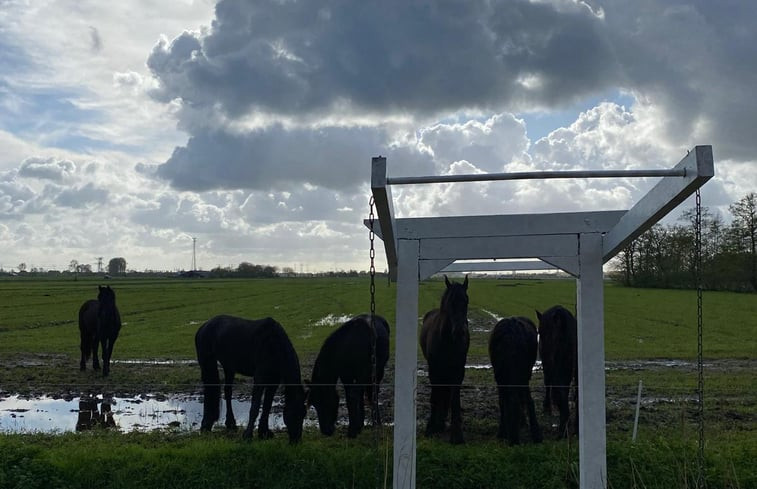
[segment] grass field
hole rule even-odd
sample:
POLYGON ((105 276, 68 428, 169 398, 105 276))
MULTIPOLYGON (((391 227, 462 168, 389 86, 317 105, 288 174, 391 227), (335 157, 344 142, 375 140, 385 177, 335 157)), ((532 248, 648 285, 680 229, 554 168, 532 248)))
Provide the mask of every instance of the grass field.
MULTIPOLYGON (((309 431, 300 447, 288 447, 281 437, 271 442, 245 443, 220 431, 204 437, 195 432, 139 434, 99 433, 56 435, 0 435, 0 487, 94 487, 107 478, 111 487, 374 487, 390 447, 384 446, 378 457, 369 430, 356 440, 347 441, 342 433, 329 440, 309 431)), ((605 292, 605 325, 607 369, 608 468, 610 487, 691 487, 696 447, 695 411, 696 295, 691 291, 622 288, 608 283, 605 292), (644 399, 637 443, 629 443, 638 380, 644 380, 644 399)), ((194 333, 204 320, 221 313, 253 318, 272 316, 285 326, 300 357, 305 378, 324 338, 337 326, 332 319, 367 311, 370 303, 367 277, 229 280, 112 279, 124 326, 114 350, 114 360, 194 360, 194 333)), ((90 370, 79 373, 77 312, 83 300, 96 297, 97 281, 80 279, 76 281, 0 280, 0 391, 33 394, 69 395, 80 392, 199 392, 199 371, 192 364, 145 365, 117 364, 106 381, 90 370)), ((757 294, 704 293, 705 413, 708 487, 757 487, 757 397, 757 294)), ((506 447, 493 440, 495 403, 491 370, 468 371, 464 395, 466 447, 451 447, 442 439, 418 440, 418 487, 574 487, 576 479, 577 445, 564 441, 549 441, 537 446, 506 447)), ((486 347, 494 316, 525 315, 535 319, 535 312, 559 303, 575 311, 575 283, 571 280, 513 280, 472 279, 469 290, 472 339, 469 363, 488 363, 486 347)), ((394 286, 381 279, 376 286, 377 311, 394 323, 394 286)), ((436 307, 444 286, 442 280, 420 284, 419 312, 436 307)), ((423 376, 419 378, 419 427, 427 399, 423 376)), ((384 402, 390 408, 393 361, 389 359, 384 402)), ((539 373, 531 381, 540 412, 539 373)), ((540 413, 540 421, 547 427, 555 420, 540 413)))

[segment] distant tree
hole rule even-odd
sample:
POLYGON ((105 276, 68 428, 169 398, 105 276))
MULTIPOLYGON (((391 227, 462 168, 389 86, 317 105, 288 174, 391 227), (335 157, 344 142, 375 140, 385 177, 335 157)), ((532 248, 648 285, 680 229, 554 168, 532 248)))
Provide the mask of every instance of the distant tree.
POLYGON ((90 264, 78 264, 76 268, 76 272, 79 273, 92 273, 92 268, 90 264))
POLYGON ((118 258, 113 258, 109 260, 108 267, 108 273, 112 275, 126 273, 126 260, 121 257, 116 257, 118 258))
POLYGON ((740 200, 728 207, 734 217, 733 226, 737 237, 741 246, 741 252, 747 255, 746 259, 750 273, 750 281, 753 288, 757 291, 757 195, 753 191, 740 200))
POLYGON ((18 268, 19 272, 25 272, 27 268, 27 267, 26 263, 23 262, 19 264, 17 268, 18 268))
POLYGON ((73 259, 70 263, 69 266, 69 270, 72 272, 77 272, 78 266, 79 264, 77 260, 73 259))

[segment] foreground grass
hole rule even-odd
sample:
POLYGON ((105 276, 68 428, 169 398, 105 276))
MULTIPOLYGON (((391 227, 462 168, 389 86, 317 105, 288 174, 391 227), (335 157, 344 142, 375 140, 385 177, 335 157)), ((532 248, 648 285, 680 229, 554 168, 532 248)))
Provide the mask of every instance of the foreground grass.
MULTIPOLYGON (((384 462, 391 466, 391 447, 385 444, 377 446, 370 431, 354 441, 340 437, 308 439, 296 446, 289 446, 282 436, 270 441, 243 442, 237 436, 164 433, 122 435, 106 432, 60 435, 16 435, 0 437, 0 487, 29 489, 54 487, 69 488, 108 487, 112 489, 153 487, 185 489, 205 487, 296 488, 367 488, 391 486, 391 468, 386 474, 384 462)), ((419 440, 417 454, 417 488, 571 488, 577 485, 577 447, 566 442, 546 442, 540 445, 509 447, 497 442, 456 447, 437 440, 419 440)), ((660 438, 633 444, 627 441, 612 440, 608 442, 608 488, 659 488, 692 487, 696 475, 695 460, 696 446, 690 440, 660 438)), ((705 473, 708 487, 727 488, 757 487, 757 470, 752 462, 757 458, 757 439, 742 437, 741 439, 715 440, 708 445, 705 473)))

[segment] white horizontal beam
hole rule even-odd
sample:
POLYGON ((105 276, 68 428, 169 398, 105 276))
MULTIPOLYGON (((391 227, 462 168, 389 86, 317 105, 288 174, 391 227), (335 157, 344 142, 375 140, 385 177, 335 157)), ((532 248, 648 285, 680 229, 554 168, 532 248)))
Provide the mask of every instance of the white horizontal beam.
POLYGON ((462 262, 456 262, 451 264, 440 270, 442 272, 461 272, 484 271, 522 271, 545 270, 553 270, 558 268, 540 260, 538 261, 500 261, 494 262, 490 261, 462 262))
POLYGON ((652 177, 663 177, 670 176, 681 177, 686 175, 685 170, 675 169, 653 169, 649 170, 573 170, 497 173, 463 174, 407 177, 387 177, 387 184, 394 185, 469 182, 515 180, 554 179, 599 178, 629 178, 652 177))
POLYGON ((603 248, 603 258, 606 263, 630 242, 656 223, 693 193, 714 175, 714 169, 712 146, 697 146, 684 157, 674 169, 684 170, 686 174, 683 178, 665 177, 630 209, 604 237, 603 248))
POLYGON ((540 235, 533 236, 480 237, 475 239, 462 238, 432 238, 420 240, 420 258, 425 259, 458 259, 465 260, 546 257, 553 256, 576 256, 578 252, 578 235, 540 235))
POLYGON ((578 234, 582 233, 605 232, 613 228, 627 211, 615 211, 579 212, 564 213, 464 216, 418 218, 404 218, 396 219, 395 231, 398 239, 412 239, 458 237, 524 236, 531 235, 578 234))

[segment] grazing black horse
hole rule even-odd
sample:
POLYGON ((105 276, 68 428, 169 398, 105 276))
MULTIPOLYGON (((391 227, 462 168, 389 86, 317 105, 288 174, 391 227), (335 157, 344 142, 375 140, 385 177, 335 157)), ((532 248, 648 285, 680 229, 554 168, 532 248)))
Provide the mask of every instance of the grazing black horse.
POLYGON ((426 430, 426 437, 444 431, 447 413, 451 411, 450 440, 453 444, 464 443, 462 428, 462 418, 460 398, 460 387, 464 379, 467 356, 470 340, 467 317, 468 301, 468 279, 467 274, 463 283, 450 282, 445 275, 446 289, 442 296, 440 308, 429 311, 424 316, 420 336, 420 345, 428 366, 429 382, 431 386, 430 413, 426 430))
MULTIPOLYGON (((570 417, 569 404, 569 394, 572 381, 578 389, 577 330, 577 323, 575 317, 566 309, 559 304, 542 313, 536 311, 539 322, 539 352, 541 357, 544 375, 545 395, 543 406, 546 413, 551 414, 553 404, 559 409, 560 419, 558 431, 561 438, 567 436, 568 422, 570 417)), ((573 430, 577 434, 578 420, 578 400, 576 395, 576 413, 573 430)))
POLYGON ((98 286, 98 298, 86 301, 80 308, 79 313, 80 345, 81 353, 80 370, 85 370, 87 360, 92 357, 94 370, 99 370, 98 347, 102 345, 103 367, 103 376, 107 376, 110 371, 110 360, 112 355, 113 347, 121 328, 121 318, 116 304, 115 293, 109 286, 104 287, 98 286))
POLYGON ((291 444, 300 441, 305 410, 305 397, 301 379, 299 359, 283 327, 272 318, 253 320, 221 315, 210 319, 199 328, 195 337, 195 344, 204 390, 204 406, 201 430, 209 431, 220 416, 220 380, 217 366, 219 362, 224 371, 224 392, 226 403, 226 428, 232 430, 237 428, 232 408, 232 389, 236 373, 253 377, 254 383, 248 425, 243 434, 244 439, 251 438, 262 401, 262 409, 258 429, 259 437, 263 439, 271 438, 273 434, 268 426, 268 419, 274 396, 280 384, 284 385, 284 405, 283 418, 291 444))
POLYGON ((530 319, 523 317, 509 317, 499 321, 492 331, 489 343, 489 353, 497 386, 500 412, 498 438, 505 439, 511 444, 518 444, 520 440, 519 432, 521 424, 523 409, 527 410, 532 442, 538 443, 542 441, 542 434, 539 426, 529 385, 537 354, 537 328, 530 319))
POLYGON ((344 387, 349 418, 348 437, 353 438, 359 434, 364 424, 364 395, 371 405, 373 425, 377 426, 381 424, 378 402, 378 389, 384 374, 384 368, 389 356, 389 325, 385 318, 375 315, 372 329, 370 314, 363 314, 350 319, 327 337, 315 361, 308 397, 308 403, 314 406, 318 415, 320 430, 326 437, 334 434, 339 402, 336 384, 340 379, 344 387), (375 384, 373 384, 373 355, 375 343, 375 384))

